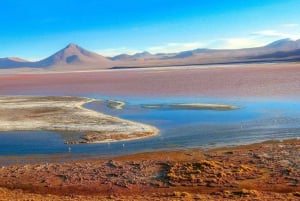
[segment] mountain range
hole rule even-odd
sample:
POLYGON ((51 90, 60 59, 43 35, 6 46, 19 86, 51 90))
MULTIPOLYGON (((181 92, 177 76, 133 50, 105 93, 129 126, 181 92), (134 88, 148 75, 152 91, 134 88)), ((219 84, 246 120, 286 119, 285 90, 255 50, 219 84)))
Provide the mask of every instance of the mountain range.
POLYGON ((122 54, 112 57, 105 57, 93 52, 87 50, 77 45, 72 43, 54 54, 42 60, 33 62, 15 57, 0 58, 0 69, 31 68, 61 70, 91 70, 98 69, 119 68, 142 67, 158 67, 165 66, 188 65, 217 64, 245 63, 258 62, 268 62, 291 61, 300 61, 300 40, 283 39, 271 43, 262 47, 238 49, 197 49, 175 53, 166 53, 152 54, 146 51, 132 55, 126 54, 122 54))

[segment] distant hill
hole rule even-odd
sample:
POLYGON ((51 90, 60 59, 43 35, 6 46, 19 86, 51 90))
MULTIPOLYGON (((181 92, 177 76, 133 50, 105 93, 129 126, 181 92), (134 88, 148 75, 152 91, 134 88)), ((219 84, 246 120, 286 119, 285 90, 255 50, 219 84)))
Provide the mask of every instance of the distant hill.
POLYGON ((274 49, 276 49, 282 51, 289 51, 297 49, 300 49, 300 40, 294 41, 288 38, 284 39, 282 39, 271 43, 265 46, 265 48, 274 49))
POLYGON ((14 68, 23 67, 27 65, 27 64, 31 62, 24 60, 20 58, 12 57, 8 57, 6 58, 0 58, 0 68, 14 68))
POLYGON ((149 56, 140 57, 137 59, 132 55, 127 55, 126 58, 116 56, 118 62, 118 66, 114 68, 131 67, 163 66, 178 65, 186 65, 209 64, 222 64, 239 63, 262 62, 290 61, 300 61, 300 40, 294 41, 290 39, 284 39, 275 41, 263 47, 249 48, 230 50, 232 49, 198 49, 180 52, 178 53, 170 53, 166 54, 162 53, 149 56))
POLYGON ((198 49, 176 53, 168 54, 157 54, 151 57, 151 59, 145 60, 142 64, 142 62, 135 61, 129 62, 128 59, 119 65, 117 68, 127 67, 156 66, 183 65, 211 64, 221 64, 240 63, 263 62, 293 61, 300 61, 300 40, 295 41, 288 39, 284 39, 275 41, 263 47, 249 48, 230 50, 232 49, 198 49))
POLYGON ((143 60, 155 57, 155 56, 150 53, 146 51, 143 52, 134 54, 135 55, 122 54, 112 57, 111 56, 111 60, 116 61, 122 61, 139 60, 143 60))
POLYGON ((166 53, 152 54, 146 51, 132 55, 126 54, 122 54, 112 57, 105 57, 93 52, 87 50, 77 45, 72 43, 49 57, 39 61, 33 62, 27 61, 20 58, 11 57, 7 58, 0 58, 0 69, 25 68, 43 68, 59 70, 71 70, 75 69, 84 70, 114 68, 139 67, 185 65, 210 64, 223 64, 238 63, 261 62, 292 61, 300 61, 300 40, 282 39, 271 43, 262 47, 239 49, 234 50, 226 49, 198 49, 174 53, 166 53))

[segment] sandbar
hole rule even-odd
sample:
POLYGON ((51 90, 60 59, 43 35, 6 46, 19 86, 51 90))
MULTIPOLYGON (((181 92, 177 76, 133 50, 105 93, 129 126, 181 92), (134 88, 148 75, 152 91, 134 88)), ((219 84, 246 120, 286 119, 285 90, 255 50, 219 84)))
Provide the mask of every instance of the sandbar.
POLYGON ((116 100, 107 100, 108 106, 108 107, 112 109, 120 110, 124 109, 124 108, 126 104, 127 103, 122 101, 116 100))
POLYGON ((0 131, 17 131, 40 130, 81 133, 83 134, 78 140, 72 141, 68 141, 65 143, 95 143, 108 142, 122 140, 127 140, 143 138, 153 136, 158 134, 158 129, 152 126, 122 119, 104 114, 84 108, 83 105, 87 103, 95 100, 95 99, 76 97, 38 96, 0 96, 0 131))
POLYGON ((235 110, 239 109, 239 107, 230 105, 221 104, 217 104, 199 103, 179 103, 175 104, 159 104, 143 105, 144 108, 153 109, 182 109, 199 110, 235 110))

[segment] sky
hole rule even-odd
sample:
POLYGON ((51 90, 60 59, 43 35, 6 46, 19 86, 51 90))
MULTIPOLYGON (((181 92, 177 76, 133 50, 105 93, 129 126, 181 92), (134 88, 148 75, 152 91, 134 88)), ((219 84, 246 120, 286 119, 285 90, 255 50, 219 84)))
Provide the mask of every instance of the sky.
POLYGON ((299 10, 300 0, 250 0, 245 1, 237 0, 101 0, 45 0, 41 1, 31 0, 2 0, 0 6, 0 58, 13 56, 31 60, 37 60, 47 57, 71 43, 75 43, 84 48, 106 56, 111 56, 123 53, 133 54, 137 52, 146 51, 153 53, 161 53, 176 52, 200 48, 233 49, 261 46, 282 38, 300 39, 300 14, 299 10))

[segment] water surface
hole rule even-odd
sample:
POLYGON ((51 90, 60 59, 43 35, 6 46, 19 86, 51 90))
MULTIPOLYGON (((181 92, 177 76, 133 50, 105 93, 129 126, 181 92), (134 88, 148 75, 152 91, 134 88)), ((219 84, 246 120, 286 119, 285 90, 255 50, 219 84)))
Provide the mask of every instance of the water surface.
MULTIPOLYGON (((4 163, 1 157, 4 158, 19 156, 35 156, 36 160, 69 160, 81 158, 106 157, 140 152, 197 148, 206 149, 224 146, 232 146, 270 140, 280 140, 300 137, 300 103, 296 102, 279 100, 275 101, 261 100, 228 100, 196 98, 149 98, 137 97, 133 98, 129 97, 104 97, 96 95, 90 95, 90 97, 102 99, 113 99, 125 101, 126 104, 123 110, 116 110, 108 107, 107 103, 103 102, 95 102, 87 104, 85 107, 112 115, 131 120, 142 122, 156 126, 160 129, 160 134, 154 137, 140 140, 99 144, 90 144, 68 145, 64 144, 64 140, 68 139, 74 135, 70 134, 62 134, 48 131, 4 132, 0 133, 0 163, 4 163), (196 103, 194 102, 221 104, 226 104, 240 106, 239 110, 220 111, 210 110, 170 109, 151 109, 142 107, 146 104, 177 103, 196 103)), ((6 163, 10 160, 16 162, 16 159, 9 158, 6 163)))

